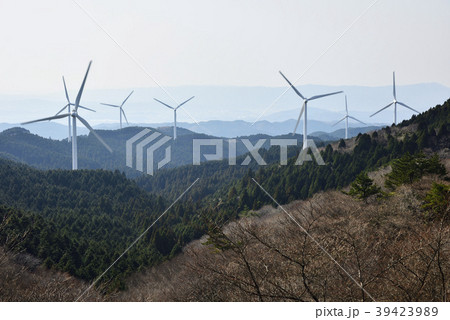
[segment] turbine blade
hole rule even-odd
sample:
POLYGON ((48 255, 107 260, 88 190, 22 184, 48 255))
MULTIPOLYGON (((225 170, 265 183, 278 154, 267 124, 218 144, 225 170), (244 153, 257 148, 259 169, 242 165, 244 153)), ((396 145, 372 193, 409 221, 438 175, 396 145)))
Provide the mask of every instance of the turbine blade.
POLYGON ((60 113, 66 109, 69 105, 68 104, 64 106, 55 116, 59 115, 60 113))
POLYGON ((120 108, 120 106, 111 104, 103 103, 101 103, 99 104, 113 107, 120 108))
POLYGON ((120 108, 121 112, 123 115, 127 123, 128 126, 129 123, 125 114, 124 110, 121 108, 121 110, 120 108))
POLYGON ((169 108, 174 110, 174 108, 163 102, 155 98, 153 99, 160 103, 164 105, 169 108))
POLYGON ((371 117, 375 115, 389 107, 393 104, 395 103, 393 102, 392 102, 385 107, 379 110, 371 115, 369 116, 371 117))
POLYGON ((123 106, 130 96, 133 94, 134 90, 126 97, 126 99, 122 102, 121 106, 123 106))
POLYGON ((64 86, 65 93, 66 97, 68 103, 70 104, 70 101, 66 85, 65 81, 64 76, 62 78, 64 86))
POLYGON ((175 109, 177 109, 186 103, 194 98, 196 96, 192 96, 192 97, 178 105, 175 109))
POLYGON ((306 101, 304 101, 303 105, 296 124, 294 129, 292 135, 295 135, 295 133, 299 124, 300 120, 305 108, 305 105, 306 101))
POLYGON ((107 150, 111 153, 113 152, 112 150, 106 143, 95 131, 89 124, 86 120, 81 117, 82 116, 77 115, 76 117, 81 121, 99 141, 105 146, 107 150))
POLYGON ((336 92, 326 94, 318 95, 317 95, 310 98, 307 100, 313 100, 328 96, 329 96, 341 93, 344 91, 340 91, 336 92))
POLYGON ((396 98, 396 93, 395 78, 395 72, 393 72, 393 94, 395 100, 396 98))
POLYGON ((363 122, 354 117, 350 116, 347 116, 350 118, 363 124, 365 125, 367 124, 363 122))
POLYGON ((284 75, 280 70, 279 72, 281 75, 288 83, 297 94, 303 99, 305 99, 305 98, 293 85, 284 75))
POLYGON ((401 102, 399 102, 397 101, 398 104, 402 105, 402 106, 407 108, 417 113, 421 113, 420 112, 412 108, 401 102))
POLYGON ((83 106, 79 106, 79 108, 80 108, 94 112, 97 112, 94 110, 83 106))
POLYGON ((69 116, 71 115, 68 113, 65 114, 52 116, 52 117, 43 118, 26 122, 20 124, 23 125, 37 122, 44 121, 59 119, 69 116))
POLYGON ((77 96, 76 99, 75 104, 75 108, 76 110, 79 105, 84 88, 89 71, 92 63, 92 61, 90 61, 84 78, 81 86, 77 96))
POLYGON ((335 126, 347 118, 347 116, 346 116, 340 120, 331 126, 334 127, 335 126))

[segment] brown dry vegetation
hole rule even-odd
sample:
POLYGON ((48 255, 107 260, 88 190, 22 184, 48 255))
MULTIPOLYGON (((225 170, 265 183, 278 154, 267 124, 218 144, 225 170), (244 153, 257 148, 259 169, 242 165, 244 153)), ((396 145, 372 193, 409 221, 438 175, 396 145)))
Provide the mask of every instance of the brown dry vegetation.
POLYGON ((207 237, 192 243, 184 249, 182 254, 172 260, 130 278, 127 291, 122 292, 110 300, 135 301, 371 301, 369 294, 377 301, 447 301, 450 297, 450 226, 447 219, 440 219, 430 222, 423 219, 422 200, 437 177, 426 177, 412 185, 399 187, 391 197, 380 200, 373 199, 366 204, 340 192, 321 193, 306 201, 297 201, 284 208, 295 219, 295 223, 283 210, 266 207, 259 212, 261 217, 245 218, 215 230, 216 246, 206 244, 207 237), (315 240, 346 270, 341 269, 319 246, 315 240), (306 229, 312 240, 302 229, 306 229))
MULTIPOLYGON (((0 247, 0 301, 75 301, 88 286, 87 284, 69 275, 69 274, 47 269, 40 265, 40 261, 30 255, 6 251, 4 247, 0 247)), ((85 294, 90 301, 102 301, 104 298, 93 290, 85 294)))

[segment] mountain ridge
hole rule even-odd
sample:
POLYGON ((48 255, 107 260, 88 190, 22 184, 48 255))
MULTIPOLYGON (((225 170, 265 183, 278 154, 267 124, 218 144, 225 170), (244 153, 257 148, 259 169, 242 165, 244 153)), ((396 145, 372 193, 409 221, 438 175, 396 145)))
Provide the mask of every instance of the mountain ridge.
MULTIPOLYGON (((213 120, 196 123, 181 122, 177 122, 177 127, 187 129, 193 132, 206 134, 218 137, 232 138, 260 134, 270 135, 274 136, 288 134, 292 132, 296 122, 293 118, 279 122, 271 122, 266 120, 258 121, 253 124, 242 120, 227 121, 217 120, 213 120)), ((68 126, 54 122, 45 122, 27 125, 0 123, 0 132, 16 127, 24 128, 35 134, 45 138, 56 140, 62 140, 67 139, 68 131, 68 126)), ((342 136, 335 134, 338 129, 343 128, 343 124, 333 127, 334 122, 327 122, 310 119, 308 122, 309 135, 314 136, 316 132, 327 133, 331 136, 335 136, 336 140, 342 136)), ((131 123, 125 127, 148 127, 152 128, 173 127, 173 123, 169 122, 161 123, 131 123)), ((113 123, 102 123, 92 127, 98 130, 118 130, 119 124, 113 123)), ((349 128, 361 128, 359 132, 364 133, 364 127, 357 123, 349 122, 349 128)), ((83 127, 77 128, 79 135, 88 135, 89 131, 83 127)), ((375 127, 382 128, 380 124, 372 124, 368 123, 366 127, 375 127)), ((300 123, 297 132, 302 132, 303 123, 300 123)))

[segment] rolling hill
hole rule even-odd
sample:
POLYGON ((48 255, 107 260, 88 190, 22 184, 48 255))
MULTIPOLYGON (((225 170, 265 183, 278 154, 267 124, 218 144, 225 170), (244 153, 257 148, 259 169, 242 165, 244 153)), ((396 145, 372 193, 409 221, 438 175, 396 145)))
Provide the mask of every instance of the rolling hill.
MULTIPOLYGON (((41 169, 71 169, 71 144, 65 140, 57 140, 47 139, 31 133, 23 128, 11 128, 0 133, 0 156, 6 158, 13 159, 41 169)), ((99 135, 104 139, 113 150, 112 155, 90 134, 86 136, 78 136, 78 157, 79 167, 85 169, 100 169, 124 171, 129 177, 139 176, 140 172, 130 168, 126 167, 126 141, 144 129, 140 127, 128 127, 121 130, 97 130, 99 135)), ((200 134, 179 127, 177 140, 170 140, 167 145, 172 147, 171 160, 166 167, 171 168, 193 163, 193 139, 220 139, 217 137, 200 134)), ((236 157, 248 152, 241 139, 248 139, 254 146, 259 139, 267 139, 262 148, 270 148, 269 139, 273 138, 277 139, 284 138, 301 140, 301 135, 290 135, 272 136, 260 134, 249 136, 242 136, 237 138, 236 149, 236 157)), ((173 127, 161 127, 157 129, 150 128, 151 131, 156 131, 168 136, 172 136, 173 127)), ((164 158, 164 148, 155 151, 155 160, 164 158)), ((223 144, 224 157, 228 159, 228 151, 229 145, 226 139, 223 144)), ((204 146, 201 153, 215 153, 214 147, 204 146)), ((201 161, 207 161, 202 156, 201 161)), ((144 168, 147 161, 144 160, 144 168)), ((322 143, 317 139, 318 144, 322 143)))

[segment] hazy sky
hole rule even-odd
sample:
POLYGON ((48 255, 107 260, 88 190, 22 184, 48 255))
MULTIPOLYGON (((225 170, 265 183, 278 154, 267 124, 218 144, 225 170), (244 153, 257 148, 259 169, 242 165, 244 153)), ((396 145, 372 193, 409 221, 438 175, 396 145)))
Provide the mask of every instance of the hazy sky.
MULTIPOLYGON (((164 86, 203 85, 285 86, 277 72, 281 69, 294 80, 300 76, 305 70, 374 0, 253 0, 203 1, 199 0, 127 1, 105 0, 77 0, 92 16, 164 86)), ((31 94, 61 92, 61 75, 65 75, 71 84, 78 87, 90 59, 94 60, 88 83, 88 89, 152 87, 157 85, 71 0, 0 0, 0 94, 17 93, 31 94)), ((388 85, 391 81, 391 72, 396 69, 400 84, 435 82, 450 86, 450 0, 379 0, 306 74, 297 84, 356 85, 388 85)))

